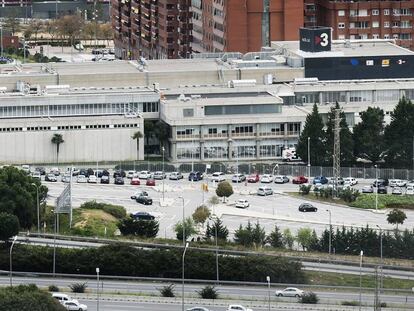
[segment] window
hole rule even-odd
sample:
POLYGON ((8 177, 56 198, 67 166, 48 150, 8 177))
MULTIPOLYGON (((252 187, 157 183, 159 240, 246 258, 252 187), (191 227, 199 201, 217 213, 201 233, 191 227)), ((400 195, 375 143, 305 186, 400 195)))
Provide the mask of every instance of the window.
POLYGON ((338 28, 341 29, 345 28, 345 23, 338 23, 338 28))
POLYGON ((379 28, 379 21, 373 21, 372 24, 372 28, 379 28))
POLYGON ((388 9, 384 9, 383 11, 383 15, 387 15, 385 16, 390 15, 390 10, 388 9))
POLYGON ((374 39, 379 39, 379 34, 373 34, 372 37, 374 39))
POLYGON ((356 10, 350 10, 350 13, 349 13, 351 17, 358 16, 358 11, 356 10))
POLYGON ((392 25, 393 28, 398 28, 399 26, 399 22, 398 21, 394 21, 392 25))
POLYGON ((390 39, 390 35, 389 34, 385 34, 384 37, 384 39, 390 39))
POLYGON ((338 35, 338 39, 341 40, 345 40, 345 35, 338 35))
POLYGON ((281 113, 281 105, 275 104, 253 104, 249 105, 238 105, 216 106, 205 106, 205 115, 227 115, 248 114, 258 114, 277 113, 281 113))
POLYGON ((183 109, 183 117, 193 117, 194 115, 194 109, 190 108, 186 109, 183 109))
POLYGON ((338 10, 338 16, 345 16, 345 10, 338 10))
POLYGON ((400 27, 403 28, 411 28, 411 26, 410 21, 406 20, 400 22, 400 27))
POLYGON ((385 21, 384 24, 384 28, 389 28, 390 27, 390 23, 387 21, 385 21))
POLYGON ((379 15, 379 9, 372 9, 371 13, 372 11, 372 15, 376 16, 379 15))
POLYGON ((399 37, 399 35, 397 34, 393 34, 393 39, 398 39, 399 37))

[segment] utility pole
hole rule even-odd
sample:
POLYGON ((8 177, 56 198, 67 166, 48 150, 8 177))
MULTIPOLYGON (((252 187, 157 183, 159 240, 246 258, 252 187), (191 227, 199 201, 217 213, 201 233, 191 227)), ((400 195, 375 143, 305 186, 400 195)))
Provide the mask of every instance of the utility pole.
POLYGON ((338 182, 340 175, 340 120, 341 122, 340 113, 340 109, 335 109, 334 130, 334 134, 333 163, 333 167, 334 187, 333 196, 336 197, 338 196, 338 182))

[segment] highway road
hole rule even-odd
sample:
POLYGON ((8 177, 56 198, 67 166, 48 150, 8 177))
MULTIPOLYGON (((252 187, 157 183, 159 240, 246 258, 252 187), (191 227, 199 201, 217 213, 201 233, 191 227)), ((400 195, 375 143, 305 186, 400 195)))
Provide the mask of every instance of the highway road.
MULTIPOLYGON (((159 288, 170 283, 156 282, 152 282, 111 280, 105 279, 100 286, 107 297, 113 295, 113 293, 121 293, 125 295, 134 295, 130 297, 145 296, 159 296, 159 288)), ((221 298, 228 299, 242 299, 245 301, 266 301, 268 296, 267 283, 261 286, 220 285, 216 287, 221 298)), ((92 295, 96 293, 97 283, 95 279, 37 277, 19 277, 15 276, 13 279, 13 284, 35 284, 42 287, 46 287, 53 284, 63 289, 69 290, 68 286, 76 282, 87 282, 89 291, 92 295)), ((322 290, 319 289, 305 288, 316 292, 322 303, 338 304, 342 301, 347 300, 359 300, 359 291, 348 291, 336 289, 322 290)), ((413 293, 403 293, 399 294, 391 293, 383 293, 381 300, 390 303, 412 306, 414 309, 414 297, 413 293)), ((204 285, 192 284, 185 284, 185 293, 186 297, 197 298, 197 291, 201 289, 204 285)), ((285 287, 271 285, 272 301, 277 302, 296 302, 297 298, 278 298, 274 296, 274 291, 285 287)), ((362 292, 362 301, 367 304, 374 302, 374 296, 373 292, 362 292)), ((0 286, 7 286, 10 279, 6 276, 0 276, 0 286)), ((175 289, 176 294, 179 296, 181 292, 181 283, 177 283, 175 289)), ((81 295, 79 299, 82 303, 81 295)))

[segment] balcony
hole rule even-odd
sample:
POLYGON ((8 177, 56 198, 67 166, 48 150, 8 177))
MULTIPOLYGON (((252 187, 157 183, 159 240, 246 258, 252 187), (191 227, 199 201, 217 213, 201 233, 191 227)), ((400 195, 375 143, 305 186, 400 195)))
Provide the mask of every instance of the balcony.
POLYGON ((261 137, 281 137, 285 136, 283 131, 279 131, 281 132, 260 132, 259 135, 261 137))
POLYGON ((203 138, 208 139, 216 139, 218 138, 222 139, 226 139, 228 138, 228 134, 226 133, 214 133, 210 134, 205 134, 204 133, 203 138))
POLYGON ((255 132, 251 132, 239 133, 232 132, 231 137, 235 137, 248 138, 253 138, 257 135, 256 134, 255 132))
POLYGON ((201 138, 199 134, 177 134, 176 137, 177 140, 193 140, 201 138))

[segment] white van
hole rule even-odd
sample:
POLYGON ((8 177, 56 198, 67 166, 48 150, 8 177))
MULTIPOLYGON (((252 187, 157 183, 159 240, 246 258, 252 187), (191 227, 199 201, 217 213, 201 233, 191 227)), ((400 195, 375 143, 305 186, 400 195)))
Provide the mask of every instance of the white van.
POLYGON ((213 181, 220 182, 225 180, 225 174, 222 172, 216 172, 212 174, 212 176, 211 180, 213 181))
POLYGON ((351 177, 348 177, 343 179, 344 183, 344 185, 348 185, 353 186, 357 184, 358 184, 358 182, 355 178, 351 177))
POLYGON ((273 193, 273 189, 268 186, 263 186, 259 187, 257 191, 257 195, 264 196, 268 195, 272 195, 273 193))
POLYGON ((70 302, 74 301, 75 302, 79 302, 75 299, 72 299, 69 295, 60 293, 54 293, 53 292, 52 297, 56 299, 62 304, 65 302, 70 302))

